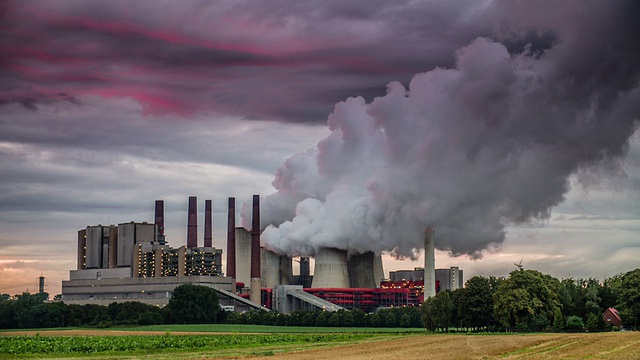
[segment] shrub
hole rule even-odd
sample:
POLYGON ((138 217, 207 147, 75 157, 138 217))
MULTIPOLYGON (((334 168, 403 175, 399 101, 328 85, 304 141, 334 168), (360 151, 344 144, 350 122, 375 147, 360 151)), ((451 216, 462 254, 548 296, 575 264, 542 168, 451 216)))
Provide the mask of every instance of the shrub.
POLYGON ((569 316, 567 319, 565 327, 566 332, 567 331, 582 331, 584 328, 584 324, 582 318, 581 318, 577 316, 569 316))

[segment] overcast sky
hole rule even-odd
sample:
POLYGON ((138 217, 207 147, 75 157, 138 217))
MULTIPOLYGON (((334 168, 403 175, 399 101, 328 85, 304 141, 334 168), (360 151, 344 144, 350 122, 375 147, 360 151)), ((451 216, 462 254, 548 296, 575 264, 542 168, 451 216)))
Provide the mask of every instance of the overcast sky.
MULTIPOLYGON (((77 231, 89 225, 153 220, 154 199, 165 199, 167 239, 174 248, 186 244, 187 196, 198 196, 201 224, 205 198, 214 200, 214 245, 225 250, 227 196, 237 197, 237 209, 255 193, 275 200, 297 193, 272 207, 289 215, 271 222, 291 224, 271 232, 270 245, 298 253, 310 249, 289 232, 306 219, 313 226, 316 214, 358 206, 376 214, 376 231, 368 245, 352 244, 354 248, 386 249, 385 271, 421 266, 420 237, 409 231, 398 236, 397 244, 388 243, 397 228, 426 226, 415 219, 388 220, 383 214, 403 214, 411 209, 436 229, 436 267, 461 266, 467 279, 474 275, 506 276, 517 263, 559 277, 607 277, 640 267, 640 135, 638 131, 640 92, 639 4, 635 2, 347 1, 165 1, 42 1, 4 1, 0 6, 0 252, 0 293, 34 292, 41 272, 47 279, 47 292, 57 294, 75 263, 77 231), (298 168, 301 163, 313 167, 313 177, 298 168), (289 170, 298 183, 282 184, 289 170), (387 175, 398 174, 396 188, 387 175), (328 163, 346 165, 334 170, 328 163), (341 152, 329 151, 338 143, 341 152)), ((320 229, 333 228, 332 217, 323 215, 320 229)), ((349 233, 333 233, 336 242, 349 233)))

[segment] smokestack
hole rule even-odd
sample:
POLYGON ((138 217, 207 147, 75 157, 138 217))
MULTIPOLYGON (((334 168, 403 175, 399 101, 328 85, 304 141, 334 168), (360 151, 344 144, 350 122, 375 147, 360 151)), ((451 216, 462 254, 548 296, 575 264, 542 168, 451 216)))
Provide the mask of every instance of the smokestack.
POLYGON ((154 222, 157 228, 157 239, 158 243, 162 244, 166 244, 165 238, 164 211, 164 200, 155 200, 155 218, 154 222))
POLYGON ((427 228, 425 231, 425 246, 424 287, 424 298, 426 299, 432 297, 436 295, 435 280, 435 266, 434 243, 434 230, 431 228, 427 228))
POLYGON ((204 237, 204 247, 212 247, 212 200, 205 200, 205 217, 204 234, 203 239, 204 237))
POLYGON ((312 287, 315 288, 349 288, 349 279, 347 261, 347 251, 333 248, 322 248, 317 251, 315 257, 315 268, 312 287))
POLYGON ((156 200, 155 203, 155 224, 157 225, 158 229, 158 235, 160 235, 164 236, 164 201, 162 200, 156 200))
POLYGON ((236 279, 236 252, 235 229, 235 197, 229 197, 228 202, 228 221, 227 244, 227 276, 236 279))
POLYGON ((252 218, 251 241, 251 279, 250 290, 251 288, 250 300, 255 303, 260 304, 261 302, 261 286, 260 273, 261 269, 260 252, 260 199, 259 195, 253 195, 253 209, 252 218))
POLYGON ((187 248, 193 248, 197 247, 197 198, 194 196, 190 196, 188 206, 188 214, 187 237, 187 248))

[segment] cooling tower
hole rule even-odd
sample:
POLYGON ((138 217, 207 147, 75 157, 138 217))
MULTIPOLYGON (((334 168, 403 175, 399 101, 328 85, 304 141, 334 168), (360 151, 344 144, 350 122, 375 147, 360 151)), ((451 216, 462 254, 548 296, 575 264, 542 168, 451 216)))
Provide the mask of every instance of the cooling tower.
POLYGON ((300 257, 300 278, 299 285, 301 285, 305 288, 307 288, 311 287, 310 266, 310 261, 309 257, 300 257))
POLYGON ((187 248, 194 248, 198 246, 197 243, 197 198, 193 196, 190 196, 188 206, 188 214, 187 237, 187 248))
POLYGON ((238 227, 235 229, 236 261, 236 282, 243 282, 247 287, 250 283, 251 273, 251 233, 242 227, 238 227))
POLYGON ((118 251, 117 244, 118 228, 115 226, 109 226, 109 234, 108 257, 108 268, 117 268, 117 253, 118 251))
POLYGON ((435 280, 435 267, 434 244, 434 232, 432 228, 427 228, 425 231, 425 246, 424 287, 424 297, 425 299, 436 295, 435 280))
POLYGON ((227 276, 236 279, 236 250, 235 227, 235 198, 231 196, 228 200, 228 214, 227 249, 227 276))
POLYGON ((333 248, 325 248, 317 251, 315 257, 315 267, 312 288, 349 288, 349 281, 347 261, 347 252, 344 250, 340 250, 333 248))
POLYGON ((260 225, 260 200, 259 195, 253 195, 252 227, 251 232, 251 265, 250 300, 255 303, 261 304, 261 286, 260 275, 261 270, 260 257, 260 236, 261 232, 260 225))
POLYGON ((375 288, 380 287, 381 280, 382 281, 386 279, 384 272, 384 269, 382 261, 382 257, 380 253, 376 253, 374 256, 374 276, 376 284, 375 288))
POLYGON ((205 211, 204 234, 203 238, 204 242, 204 247, 212 247, 212 200, 205 200, 205 211))
POLYGON ((261 287, 273 288, 277 285, 291 285, 292 281, 292 261, 290 257, 279 255, 265 248, 261 248, 261 263, 262 267, 261 272, 261 287))
POLYGON ((376 283, 374 273, 374 252, 366 252, 362 254, 356 254, 349 257, 347 264, 350 287, 355 288, 376 288, 376 283))

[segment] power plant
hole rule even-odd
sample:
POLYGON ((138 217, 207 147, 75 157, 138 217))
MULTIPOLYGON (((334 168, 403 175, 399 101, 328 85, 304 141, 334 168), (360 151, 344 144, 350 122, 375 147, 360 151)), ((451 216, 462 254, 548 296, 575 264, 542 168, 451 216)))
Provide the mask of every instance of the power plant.
POLYGON ((204 200, 204 215, 203 246, 198 246, 198 205, 196 196, 188 197, 186 244, 177 248, 169 247, 165 234, 164 200, 155 200, 155 223, 133 222, 102 226, 89 226, 78 231, 78 244, 77 269, 70 271, 69 280, 62 283, 62 300, 68 303, 87 304, 106 304, 123 301, 138 301, 163 306, 167 304, 175 287, 187 283, 209 286, 217 290, 221 304, 226 310, 243 311, 255 309, 274 310, 285 313, 300 309, 321 309, 329 311, 357 308, 369 312, 382 307, 417 306, 440 290, 453 290, 463 285, 463 271, 456 267, 435 270, 434 245, 434 231, 430 227, 425 230, 425 267, 391 272, 388 278, 384 276, 381 254, 371 252, 355 253, 335 248, 321 248, 316 251, 314 273, 310 274, 310 258, 300 257, 294 260, 299 263, 299 275, 293 276, 293 257, 276 253, 261 245, 260 210, 260 196, 254 195, 252 199, 251 230, 236 226, 236 206, 234 196, 228 199, 226 274, 222 265, 222 250, 213 247, 213 200, 204 200))

